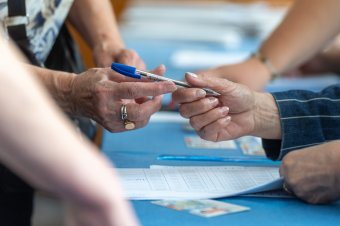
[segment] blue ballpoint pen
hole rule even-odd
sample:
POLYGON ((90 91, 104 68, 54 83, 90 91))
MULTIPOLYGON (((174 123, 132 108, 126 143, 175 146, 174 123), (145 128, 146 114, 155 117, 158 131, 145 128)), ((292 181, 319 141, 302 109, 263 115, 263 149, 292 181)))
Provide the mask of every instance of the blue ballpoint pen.
POLYGON ((170 160, 189 161, 203 161, 222 162, 265 162, 268 160, 267 159, 242 156, 238 157, 239 156, 227 157, 209 156, 189 155, 161 155, 156 158, 159 160, 170 160))
MULTIPOLYGON (((111 65, 111 69, 123 75, 133 78, 137 79, 146 78, 150 80, 157 81, 170 81, 176 84, 177 86, 182 87, 190 88, 192 87, 188 84, 184 82, 176 80, 161 76, 157 75, 147 72, 139 70, 134 67, 118 63, 112 63, 111 65)), ((214 96, 218 96, 221 95, 217 92, 208 88, 204 88, 202 89, 206 91, 207 95, 214 96)))

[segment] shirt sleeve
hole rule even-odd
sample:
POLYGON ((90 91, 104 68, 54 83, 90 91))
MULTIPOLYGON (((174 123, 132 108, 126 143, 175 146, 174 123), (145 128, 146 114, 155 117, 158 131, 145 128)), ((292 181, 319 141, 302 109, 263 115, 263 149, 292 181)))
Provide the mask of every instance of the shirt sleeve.
POLYGON ((272 93, 278 108, 280 116, 282 140, 271 140, 263 139, 263 146, 266 152, 268 158, 276 160, 281 159, 289 152, 297 149, 301 149, 306 147, 323 143, 328 141, 340 139, 340 84, 336 84, 325 89, 318 93, 309 91, 295 90, 283 92, 272 93))

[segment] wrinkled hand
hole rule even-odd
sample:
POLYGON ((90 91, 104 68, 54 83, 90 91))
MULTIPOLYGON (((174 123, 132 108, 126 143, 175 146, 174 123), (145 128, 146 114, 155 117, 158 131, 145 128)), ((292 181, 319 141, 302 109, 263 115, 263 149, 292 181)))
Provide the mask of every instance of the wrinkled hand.
MULTIPOLYGON (((111 132, 118 132, 125 131, 124 124, 121 118, 120 108, 123 104, 127 106, 128 119, 136 124, 136 129, 144 127, 148 122, 152 114, 156 112, 161 108, 162 94, 173 92, 177 87, 171 82, 148 83, 142 82, 120 82, 126 76, 113 75, 111 68, 96 69, 91 69, 79 75, 74 77, 72 84, 72 92, 70 95, 70 102, 72 103, 71 112, 76 115, 85 116, 93 119, 111 132), (147 96, 154 96, 151 100, 147 96)), ((160 67, 156 73, 164 73, 164 67, 160 67)))
POLYGON ((194 87, 200 87, 198 88, 182 88, 173 93, 173 101, 181 104, 179 111, 182 116, 190 119, 190 123, 199 135, 202 138, 211 141, 220 141, 233 139, 249 133, 254 130, 255 122, 253 113, 255 106, 254 92, 245 86, 234 83, 225 79, 213 78, 208 77, 202 78, 196 78, 187 73, 186 78, 187 82, 194 87), (221 95, 217 97, 207 97, 205 91, 201 89, 199 89, 205 87, 210 88, 220 93, 221 95))
POLYGON ((229 65, 225 65, 213 68, 206 70, 202 70, 196 73, 204 77, 211 77, 228 79, 228 80, 245 85, 254 90, 261 91, 270 79, 270 75, 268 69, 260 62, 256 59, 253 58, 248 60, 241 63, 229 65))
POLYGON ((317 204, 318 203, 325 203, 334 201, 340 198, 340 173, 339 169, 340 153, 340 141, 333 141, 331 142, 291 152, 284 157, 280 169, 280 173, 284 178, 286 187, 294 193, 298 197, 309 203, 317 204))
POLYGON ((128 65, 133 66, 141 70, 145 70, 145 65, 143 61, 140 57, 134 50, 126 49, 118 49, 111 45, 107 44, 102 44, 104 45, 99 45, 93 49, 93 57, 95 62, 98 67, 110 67, 111 63, 114 62, 120 63, 128 65))

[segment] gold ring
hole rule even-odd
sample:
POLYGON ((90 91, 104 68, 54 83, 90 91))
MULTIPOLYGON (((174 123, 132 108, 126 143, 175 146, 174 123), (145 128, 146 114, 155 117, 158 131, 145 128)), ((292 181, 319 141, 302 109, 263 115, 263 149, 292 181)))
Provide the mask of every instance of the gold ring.
POLYGON ((131 121, 130 121, 127 119, 128 117, 127 109, 126 105, 123 104, 120 109, 121 117, 121 118, 124 123, 124 125, 125 129, 130 130, 134 129, 135 127, 135 123, 131 121))
POLYGON ((125 129, 130 130, 134 129, 135 127, 135 123, 128 120, 124 120, 124 123, 125 129))

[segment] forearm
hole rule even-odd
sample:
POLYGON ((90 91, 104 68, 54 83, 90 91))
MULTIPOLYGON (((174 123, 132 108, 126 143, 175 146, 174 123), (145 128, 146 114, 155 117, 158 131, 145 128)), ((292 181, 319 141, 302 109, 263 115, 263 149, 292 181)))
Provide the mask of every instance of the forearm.
POLYGON ((276 69, 281 73, 296 67, 310 58, 326 46, 340 31, 340 14, 338 13, 340 8, 340 1, 336 0, 328 0, 324 1, 314 0, 298 0, 295 4, 279 27, 275 30, 268 40, 264 42, 260 50, 262 54, 268 58, 276 69))
POLYGON ((91 0, 75 0, 70 12, 68 19, 71 23, 80 33, 86 40, 91 49, 98 45, 105 45, 113 40, 118 52, 120 49, 124 48, 124 44, 118 30, 118 28, 112 7, 110 1, 106 0, 95 1, 91 0))
MULTIPOLYGON (((320 93, 316 93, 308 91, 291 91, 275 93, 271 94, 273 95, 278 106, 282 130, 281 142, 279 146, 279 151, 275 158, 281 159, 283 157, 290 151, 314 145, 323 143, 328 141, 340 139, 340 104, 339 100, 340 92, 340 85, 335 85, 329 87, 321 92, 320 93)), ((268 150, 273 149, 268 146, 268 150)))
POLYGON ((255 100, 254 119, 255 125, 254 130, 251 135, 267 139, 281 139, 281 128, 279 112, 276 104, 274 99, 272 95, 268 93, 255 92, 255 100))
POLYGON ((58 105, 64 112, 71 113, 75 112, 74 107, 72 101, 70 97, 72 92, 72 85, 74 78, 76 75, 72 73, 57 71, 47 69, 29 65, 26 65, 27 69, 28 69, 39 79, 49 92, 58 105))
POLYGON ((119 187, 115 182, 110 166, 87 141, 81 142, 78 135, 68 121, 49 98, 46 93, 18 63, 14 63, 15 58, 11 52, 0 43, 0 48, 2 55, 0 62, 0 105, 2 109, 0 113, 0 161, 4 164, 35 186, 58 195, 62 198, 75 203, 82 202, 88 204, 102 203, 106 205, 105 196, 112 198, 121 194, 119 187), (110 190, 115 186, 115 194, 110 190))

